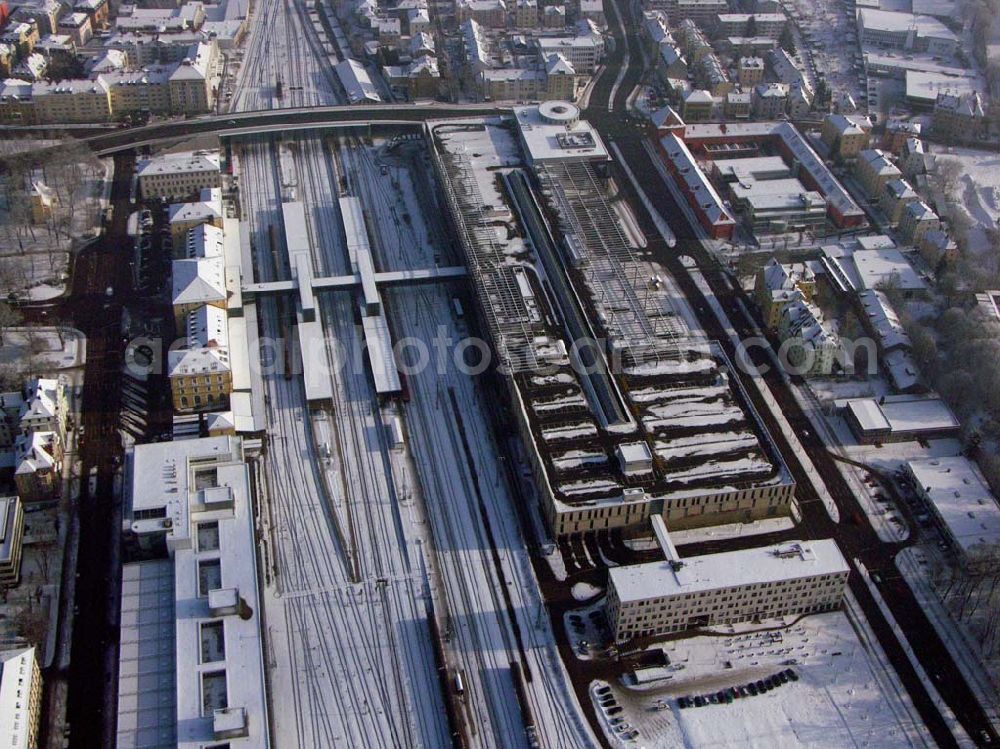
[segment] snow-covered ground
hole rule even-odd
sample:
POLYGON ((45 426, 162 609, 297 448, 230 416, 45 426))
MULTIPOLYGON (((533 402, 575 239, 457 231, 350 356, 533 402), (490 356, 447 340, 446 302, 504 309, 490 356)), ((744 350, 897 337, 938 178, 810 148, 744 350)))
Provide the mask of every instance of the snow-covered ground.
POLYGON ((16 327, 3 330, 3 340, 0 346, 0 367, 29 372, 43 372, 81 366, 84 362, 86 347, 86 340, 82 332, 72 328, 38 327, 16 327))
MULTIPOLYGON (((30 198, 23 203, 9 204, 0 199, 0 292, 4 297, 12 293, 37 301, 46 301, 64 293, 71 253, 82 243, 95 236, 100 226, 101 211, 106 204, 113 171, 112 160, 85 160, 57 169, 38 166, 26 174, 17 175, 24 182, 24 192, 33 184, 39 184, 52 200, 48 214, 36 221, 32 220, 30 198)), ((20 147, 24 141, 10 141, 7 147, 20 147)), ((55 142, 44 141, 45 146, 55 142)))
POLYGON ((969 233, 969 250, 974 253, 996 252, 985 231, 1000 227, 1000 161, 1000 156, 994 152, 955 146, 933 146, 931 151, 944 160, 954 159, 961 164, 961 176, 956 180, 949 196, 954 207, 963 210, 973 222, 969 233))
MULTIPOLYGON (((613 694, 623 709, 618 715, 639 733, 638 745, 646 747, 732 748, 811 747, 869 747, 878 748, 923 746, 923 727, 893 687, 887 684, 879 652, 870 652, 867 636, 860 639, 846 613, 834 612, 806 617, 780 630, 761 631, 762 626, 734 626, 719 636, 702 636, 660 644, 670 663, 663 679, 638 688, 611 683, 613 694), (680 709, 675 698, 707 694, 761 679, 788 668, 794 669, 799 678, 762 695, 739 698, 730 703, 680 709), (661 701, 669 709, 657 709, 661 701)), ((788 623, 777 619, 763 624, 773 627, 788 623)))
POLYGON ((997 676, 1000 672, 995 628, 990 625, 998 606, 991 584, 987 580, 970 581, 971 585, 959 581, 951 585, 953 569, 932 542, 902 550, 896 557, 896 564, 919 604, 941 637, 952 659, 975 694, 995 728, 1000 724, 1000 691, 997 687, 997 676))

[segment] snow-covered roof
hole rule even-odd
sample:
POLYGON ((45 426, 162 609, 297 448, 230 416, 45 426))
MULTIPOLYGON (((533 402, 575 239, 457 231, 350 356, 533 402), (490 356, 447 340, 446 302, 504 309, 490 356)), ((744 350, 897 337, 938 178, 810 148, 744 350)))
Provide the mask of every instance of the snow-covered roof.
POLYGON ((218 743, 215 737, 228 728, 239 735, 244 725, 247 734, 233 745, 267 746, 267 707, 264 683, 256 554, 248 473, 239 437, 224 436, 137 445, 127 459, 128 519, 134 534, 163 537, 172 558, 158 569, 124 566, 121 660, 130 667, 120 669, 118 746, 161 745, 160 730, 177 737, 166 742, 181 749, 194 749, 218 743), (147 688, 166 700, 166 709, 157 709, 152 697, 145 696, 141 674, 153 672, 142 665, 168 667, 163 680, 174 685, 172 700, 168 692, 147 688), (162 602, 159 612, 167 620, 153 619, 158 626, 147 626, 143 603, 155 611, 162 602), (218 562, 216 574, 205 571, 205 547, 216 547, 207 557, 218 562), (208 690, 204 674, 214 672, 222 675, 216 689, 208 690), (145 519, 135 517, 139 510, 160 511, 166 517, 145 519), (209 621, 223 625, 214 636, 203 629, 209 621), (155 659, 156 653, 170 653, 169 659, 155 659), (145 571, 159 573, 155 583, 145 571), (149 712, 140 713, 137 706, 145 706, 149 712), (206 652, 211 666, 203 665, 206 652))
POLYGON ((880 340, 880 346, 883 351, 887 351, 897 348, 909 349, 911 345, 910 339, 897 313, 886 295, 881 291, 874 289, 867 289, 859 293, 858 297, 869 325, 873 328, 880 340))
POLYGON ((731 212, 711 182, 706 176, 683 141, 671 133, 660 140, 664 149, 673 164, 675 172, 685 184, 686 190, 697 202, 699 208, 713 225, 722 224, 734 224, 735 220, 731 212))
POLYGON ((174 260, 172 285, 173 289, 172 302, 175 305, 201 304, 224 301, 226 297, 225 272, 222 258, 218 257, 196 258, 174 260))
POLYGON ((17 436, 15 443, 15 474, 28 474, 43 470, 53 469, 56 465, 55 452, 58 441, 58 437, 55 432, 39 430, 17 436))
MULTIPOLYGON (((901 290, 908 291, 926 289, 926 284, 899 249, 890 247, 880 249, 858 250, 853 253, 852 257, 864 289, 874 289, 883 284, 889 284, 901 290)), ((917 203, 912 203, 907 206, 908 209, 917 203)))
POLYGON ((595 129, 588 122, 579 119, 579 108, 568 102, 548 101, 541 104, 515 107, 514 112, 520 134, 533 163, 567 160, 607 160, 609 156, 601 138, 595 129))
POLYGON ((908 461, 906 466, 918 487, 931 503, 936 514, 962 552, 967 553, 979 544, 1000 544, 1000 507, 975 464, 963 457, 944 457, 908 461))
POLYGON ((59 408, 59 390, 61 386, 56 379, 35 378, 26 385, 23 403, 20 412, 20 419, 51 419, 57 416, 59 408))
POLYGON ((858 9, 857 15, 859 24, 863 29, 881 32, 905 34, 912 30, 918 38, 932 38, 953 41, 959 41, 955 34, 946 27, 942 22, 931 16, 910 14, 908 13, 870 9, 858 9))
POLYGON ((335 65, 335 71, 347 94, 350 103, 369 102, 380 102, 381 98, 366 69, 360 62, 349 58, 335 65))
POLYGON ((657 562, 613 567, 609 569, 609 582, 622 602, 641 601, 663 597, 683 595, 826 575, 848 574, 850 568, 833 539, 809 541, 788 541, 779 546, 754 548, 686 558, 679 563, 657 562))
POLYGON ((196 172, 218 172, 220 168, 220 155, 218 150, 197 150, 162 154, 140 161, 136 167, 136 171, 140 178, 144 177, 174 174, 182 174, 196 172))
POLYGON ((222 191, 218 188, 207 188, 202 190, 198 201, 188 203, 170 204, 168 211, 169 220, 170 224, 214 220, 223 218, 222 191))

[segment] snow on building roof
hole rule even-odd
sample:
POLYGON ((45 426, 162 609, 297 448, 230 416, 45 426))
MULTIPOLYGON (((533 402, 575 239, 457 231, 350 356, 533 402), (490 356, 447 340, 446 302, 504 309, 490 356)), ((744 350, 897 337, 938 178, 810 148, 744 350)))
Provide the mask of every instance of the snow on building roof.
POLYGON ((901 348, 889 352, 882 357, 881 362, 885 367, 894 387, 900 391, 906 391, 919 386, 919 370, 909 353, 901 348))
POLYGON ((762 156, 747 158, 723 159, 713 160, 712 165, 716 173, 725 180, 734 179, 740 181, 752 179, 780 179, 791 175, 791 169, 780 156, 762 156))
POLYGON ((921 103, 929 106, 934 104, 939 94, 944 93, 956 95, 976 92, 978 88, 977 79, 962 76, 925 71, 908 69, 905 73, 905 95, 907 100, 914 103, 921 103))
MULTIPOLYGON (((127 516, 132 533, 140 537, 163 537, 172 561, 161 561, 157 583, 148 587, 160 593, 148 603, 162 603, 161 616, 165 626, 148 633, 141 604, 142 580, 132 571, 123 575, 129 595, 128 615, 123 614, 121 642, 140 644, 149 636, 173 658, 164 679, 176 686, 165 710, 151 710, 146 723, 129 720, 130 725, 155 736, 153 727, 176 735, 176 741, 165 742, 180 749, 193 749, 216 743, 216 736, 231 728, 248 747, 267 745, 267 726, 255 544, 250 500, 249 477, 240 438, 224 436, 138 445, 128 457, 126 472, 129 495, 127 516), (216 549, 211 555, 213 568, 207 569, 202 549, 210 544, 216 549), (206 621, 221 623, 218 633, 205 632, 206 621), (210 672, 221 676, 210 684, 205 678, 210 672)), ((135 668, 121 670, 127 689, 135 691, 143 686, 135 668)), ((139 694, 137 700, 151 708, 150 699, 139 694)), ((122 647, 122 658, 137 649, 122 647)))
POLYGON ((514 111, 521 139, 533 163, 569 160, 608 160, 609 156, 601 138, 597 132, 587 121, 579 119, 580 111, 573 103, 558 101, 547 101, 540 104, 515 107, 514 111))
POLYGON ((928 287, 900 250, 896 248, 881 248, 883 249, 858 250, 853 253, 852 257, 864 289, 874 289, 883 284, 890 284, 901 290, 922 290, 928 287))
POLYGON ((873 398, 857 398, 836 402, 837 407, 847 407, 865 431, 886 431, 898 435, 910 435, 916 437, 923 433, 939 433, 960 429, 960 423, 950 408, 939 397, 932 395, 919 395, 900 394, 884 396, 877 400, 873 398))
POLYGON ((873 126, 871 121, 866 115, 834 113, 826 116, 826 120, 841 134, 845 134, 864 132, 870 132, 873 126))
POLYGON ((197 172, 218 172, 220 168, 220 155, 218 150, 197 150, 162 154, 140 161, 135 169, 140 178, 157 175, 178 174, 197 172))
POLYGON ((196 258, 177 260, 173 262, 172 303, 176 305, 203 304, 224 301, 226 297, 224 265, 221 257, 196 258))
POLYGON ((218 188, 206 188, 201 191, 199 200, 194 202, 186 203, 171 204, 168 210, 169 222, 172 224, 177 223, 194 222, 219 219, 223 218, 222 190, 218 188))
POLYGON ((963 553, 970 552, 976 545, 1000 543, 1000 508, 976 465, 963 457, 945 457, 907 461, 906 465, 915 482, 932 504, 935 513, 945 526, 949 534, 963 553))
POLYGON ((668 596, 673 596, 840 573, 848 574, 850 568, 833 539, 808 541, 788 541, 779 546, 754 548, 686 558, 679 563, 657 562, 613 567, 609 569, 609 580, 621 602, 639 601, 668 596))
POLYGON ((55 432, 37 430, 25 435, 19 435, 15 442, 15 474, 27 474, 39 471, 52 469, 56 466, 55 449, 58 442, 58 437, 55 432))
POLYGON ((955 34, 936 18, 930 16, 865 8, 858 10, 857 15, 860 26, 865 29, 893 33, 906 33, 913 30, 918 37, 928 37, 953 41, 959 41, 955 34))
POLYGON ((57 417, 59 409, 59 394, 60 384, 57 379, 36 378, 29 381, 25 387, 23 400, 19 415, 20 420, 53 419, 57 417))
POLYGON ((869 325, 873 328, 879 337, 882 350, 887 351, 897 348, 909 349, 911 345, 910 339, 897 313, 886 295, 881 291, 874 289, 867 289, 859 293, 858 297, 869 325))
POLYGON ((847 407, 863 431, 870 431, 874 432, 891 431, 890 423, 881 409, 877 401, 871 398, 852 399, 847 402, 847 407))
POLYGON ((360 62, 349 58, 335 65, 335 71, 347 94, 349 102, 353 104, 361 102, 380 102, 381 98, 366 69, 360 62))
POLYGON ((940 431, 960 428, 960 424, 956 416, 944 401, 935 396, 888 395, 883 398, 880 407, 893 432, 916 433, 923 431, 940 431))
POLYGON ((990 290, 976 294, 977 308, 990 319, 995 320, 1000 320, 1000 290, 990 290))
POLYGON ((675 171, 685 183, 687 191, 698 203, 698 207, 706 216, 712 224, 722 223, 736 223, 732 213, 711 182, 706 176, 684 142, 672 133, 660 140, 664 149, 673 164, 675 171))

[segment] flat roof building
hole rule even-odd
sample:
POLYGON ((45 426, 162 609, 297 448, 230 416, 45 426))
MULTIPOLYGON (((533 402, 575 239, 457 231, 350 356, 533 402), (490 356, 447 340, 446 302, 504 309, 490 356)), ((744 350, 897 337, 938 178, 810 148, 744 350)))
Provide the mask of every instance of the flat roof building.
POLYGON ((254 527, 249 475, 240 438, 227 436, 136 445, 126 459, 127 502, 125 520, 127 545, 161 558, 123 565, 122 606, 117 748, 124 749, 166 745, 189 749, 225 744, 232 749, 258 749, 270 746, 265 688, 254 527))
POLYGON ((960 429, 960 424, 951 409, 937 396, 905 395, 888 395, 878 399, 870 398, 847 399, 835 402, 836 407, 842 410, 849 425, 860 443, 867 444, 913 440, 920 438, 940 438, 957 435, 960 429))
POLYGON ((624 642, 635 639, 739 622, 831 610, 839 606, 850 569, 834 540, 790 541, 774 547, 755 548, 667 561, 612 567, 608 574, 608 612, 615 641, 624 642))
POLYGON ((595 129, 586 121, 580 119, 580 109, 571 103, 562 101, 547 101, 537 105, 515 107, 514 111, 521 141, 533 165, 563 161, 607 161, 609 156, 601 138, 595 129))
POLYGON ((997 551, 1000 546, 1000 507, 977 466, 964 457, 944 457, 908 461, 904 467, 919 497, 924 500, 934 515, 940 528, 958 555, 960 563, 971 572, 995 571, 1000 561, 997 551))

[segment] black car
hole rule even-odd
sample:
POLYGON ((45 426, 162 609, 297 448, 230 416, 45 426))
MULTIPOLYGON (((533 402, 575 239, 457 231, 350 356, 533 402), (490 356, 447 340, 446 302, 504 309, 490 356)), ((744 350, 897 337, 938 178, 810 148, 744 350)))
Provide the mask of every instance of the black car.
POLYGON ((771 677, 764 678, 764 683, 765 687, 769 690, 775 688, 775 683, 771 677))
POLYGON ((792 669, 787 669, 782 673, 785 673, 790 680, 794 681, 798 681, 799 677, 797 673, 792 669))
POLYGON ((690 700, 687 696, 682 696, 677 699, 678 708, 683 709, 687 708, 690 704, 690 700))
POLYGON ((769 688, 763 680, 759 680, 755 682, 758 692, 763 693, 768 692, 769 688))
POLYGON ((622 712, 623 708, 620 706, 615 706, 606 710, 606 714, 610 716, 616 715, 622 712))
POLYGON ((718 704, 719 702, 719 697, 717 693, 713 693, 708 696, 708 701, 712 704, 718 704))
POLYGON ((781 673, 776 674, 773 678, 777 679, 781 684, 786 684, 789 679, 787 675, 783 672, 779 672, 781 673))
POLYGON ((695 696, 693 702, 695 707, 700 707, 706 704, 705 698, 699 695, 695 696))
POLYGON ((754 683, 749 683, 745 688, 748 693, 752 696, 758 696, 759 691, 754 683))
POLYGON ((606 695, 611 693, 611 687, 606 685, 600 687, 596 689, 597 694, 602 695, 606 695))

